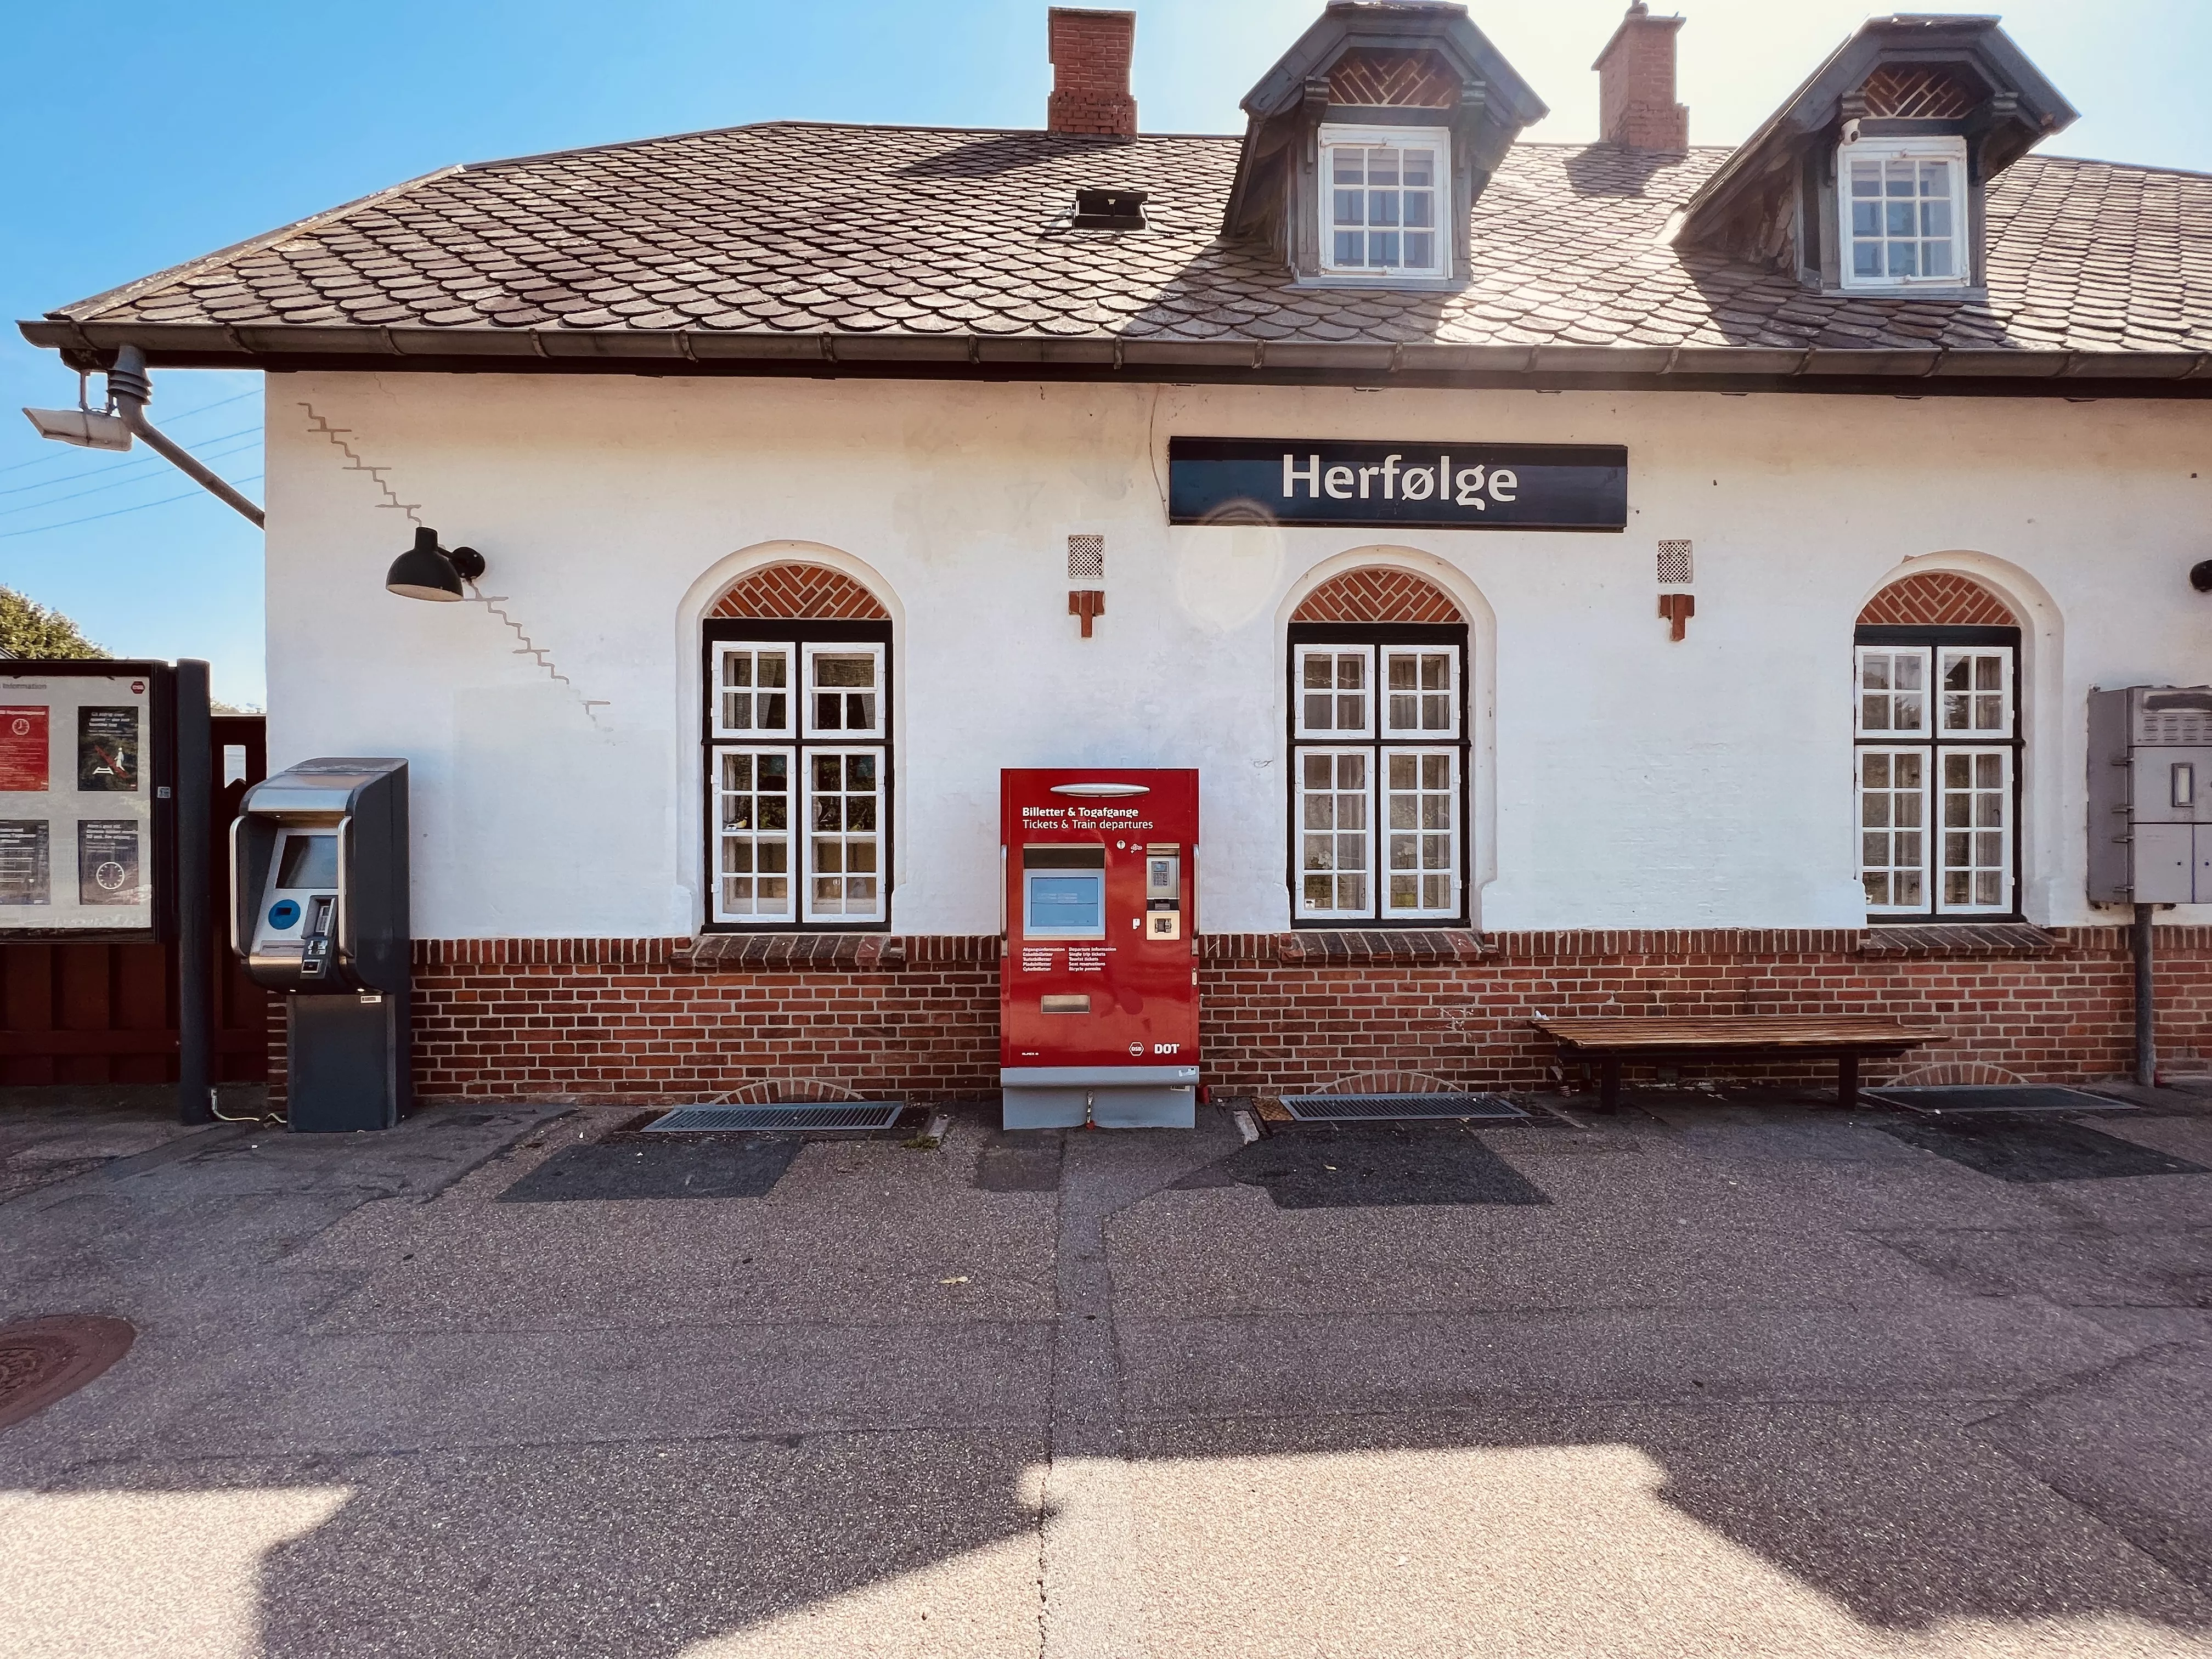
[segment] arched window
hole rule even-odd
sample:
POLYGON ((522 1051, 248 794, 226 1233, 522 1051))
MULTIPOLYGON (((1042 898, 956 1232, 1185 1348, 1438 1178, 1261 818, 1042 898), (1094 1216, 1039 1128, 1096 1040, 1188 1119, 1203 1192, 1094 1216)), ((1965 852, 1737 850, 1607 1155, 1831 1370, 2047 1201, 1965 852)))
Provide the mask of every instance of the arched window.
POLYGON ((2019 789, 2022 740, 2018 692, 2021 629, 2008 605, 1967 576, 1937 571, 1908 577, 1884 589, 1863 610, 1856 631, 1856 737, 1862 879, 1870 921, 2014 918, 2019 915, 2019 789))
POLYGON ((1298 607, 1289 627, 1290 879, 1293 925, 1335 926, 1361 923, 1465 925, 1467 920, 1468 626, 1451 598, 1419 576, 1397 569, 1370 568, 1348 572, 1318 586, 1298 607))
POLYGON ((708 925, 720 929, 878 928, 888 923, 891 776, 890 621, 880 602, 854 580, 823 566, 782 562, 751 572, 720 596, 703 624, 705 707, 702 720, 707 770, 706 866, 711 873, 708 925))

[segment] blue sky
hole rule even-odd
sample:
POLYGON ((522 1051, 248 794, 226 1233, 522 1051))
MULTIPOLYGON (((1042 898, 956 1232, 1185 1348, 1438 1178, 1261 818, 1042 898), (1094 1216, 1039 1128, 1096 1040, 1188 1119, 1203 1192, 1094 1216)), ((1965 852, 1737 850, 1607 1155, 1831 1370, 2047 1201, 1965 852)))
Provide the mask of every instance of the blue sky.
MULTIPOLYGON (((113 0, 103 6, 27 6, 9 18, 9 59, 0 79, 0 297, 12 322, 446 164, 781 117, 1015 127, 1041 125, 1048 82, 1043 0, 793 4, 788 0, 490 0, 341 7, 209 0, 190 6, 113 0)), ((93 637, 121 653, 210 659, 218 696, 256 705, 264 700, 259 535, 143 449, 121 458, 41 443, 12 409, 71 401, 75 378, 8 327, 0 362, 0 580, 75 616, 93 637)), ((2197 0, 2023 0, 2004 9, 2008 29, 2085 116, 2051 147, 2061 152, 2212 171, 2212 120, 2200 84, 2212 61, 2212 6, 2197 0)), ((1682 0, 1681 90, 1696 143, 1737 142, 1872 9, 1863 0, 1682 0)), ((1135 88, 1146 131, 1235 131, 1239 97, 1319 9, 1319 0, 1139 0, 1135 88)), ((1529 137, 1571 142, 1595 136, 1595 81, 1589 68, 1625 0, 1471 0, 1470 12, 1555 112, 1529 137)), ((258 497, 258 376, 173 371, 158 375, 154 418, 258 497)))

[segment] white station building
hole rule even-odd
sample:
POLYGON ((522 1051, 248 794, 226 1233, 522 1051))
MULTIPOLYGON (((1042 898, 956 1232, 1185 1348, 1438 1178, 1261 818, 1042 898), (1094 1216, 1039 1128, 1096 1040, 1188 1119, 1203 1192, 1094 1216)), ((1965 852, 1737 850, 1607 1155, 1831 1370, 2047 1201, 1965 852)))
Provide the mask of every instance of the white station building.
MULTIPOLYGON (((23 331, 83 368, 136 345, 152 365, 265 370, 270 757, 403 756, 411 781, 418 1092, 680 1098, 760 1081, 951 1095, 994 1086, 1002 768, 1195 767, 1205 1068, 1214 1086, 1276 1091, 1382 1073, 1526 1086, 1558 1075, 1537 1013, 1849 1011, 1929 1015, 1951 1039, 1907 1064, 1948 1079, 2094 1077, 2130 1063, 2129 909, 2091 902, 2088 693, 2210 680, 2212 449, 2212 178, 2045 154, 2076 113, 1990 18, 1877 18, 1840 45, 1741 147, 1693 147, 1673 87, 1680 20, 1633 8, 1598 56, 1605 137, 1591 145, 1524 140, 1546 106, 1455 3, 1334 0, 1244 99, 1241 135, 1144 135, 1127 94, 1131 14, 1054 9, 1049 125, 1022 132, 777 122, 447 169, 48 314, 23 331), (422 529, 486 561, 461 604, 428 605, 386 592, 386 571, 422 529)), ((2212 908, 2160 911, 2162 1051, 2186 1066, 2212 1019, 2212 908)))

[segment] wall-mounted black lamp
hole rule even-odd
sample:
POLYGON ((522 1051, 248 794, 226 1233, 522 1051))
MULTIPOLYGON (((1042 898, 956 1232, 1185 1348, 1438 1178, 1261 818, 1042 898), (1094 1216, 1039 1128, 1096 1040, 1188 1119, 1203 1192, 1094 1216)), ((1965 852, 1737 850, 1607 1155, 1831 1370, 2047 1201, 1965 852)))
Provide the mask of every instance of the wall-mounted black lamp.
POLYGON ((2190 573, 2190 583, 2198 592, 2212 592, 2212 559, 2207 559, 2194 565, 2190 573))
POLYGON ((482 554, 465 545, 448 551, 440 547, 435 529, 417 527, 413 546, 394 561, 386 574, 386 590, 404 597, 435 602, 456 602, 465 597, 464 583, 481 577, 487 566, 482 554))

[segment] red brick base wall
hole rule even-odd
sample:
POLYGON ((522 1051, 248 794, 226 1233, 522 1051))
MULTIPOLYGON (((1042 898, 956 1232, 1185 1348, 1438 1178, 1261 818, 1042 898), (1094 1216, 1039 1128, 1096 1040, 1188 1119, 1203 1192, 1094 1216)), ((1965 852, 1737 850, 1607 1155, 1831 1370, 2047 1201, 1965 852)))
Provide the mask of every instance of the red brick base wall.
MULTIPOLYGON (((1868 955, 1857 931, 1456 934, 1341 936, 1326 951, 1310 935, 1208 935, 1201 941, 1202 1054, 1208 1082, 1229 1093, 1297 1091, 1352 1077, 1407 1071, 1468 1086, 1542 1087, 1560 1080, 1553 1047, 1526 1023, 1541 1014, 1875 1012, 1929 1018, 1952 1039, 1899 1062, 1869 1066, 1869 1079, 1942 1067, 1937 1080, 2076 1079, 2125 1073, 2132 1065, 2131 965, 2122 929, 2058 930, 2051 953, 1868 955)), ((769 968, 694 957, 689 939, 418 941, 415 993, 415 1083, 419 1098, 700 1099, 740 1089, 825 1085, 932 1101, 996 1088, 997 939, 907 937, 860 953, 841 949, 769 968)), ((2185 1063, 2212 1043, 2212 927, 2160 929, 2160 1054, 2185 1063)), ((272 1032, 272 1091, 282 1094, 282 1026, 272 1032)))
MULTIPOLYGON (((1295 1091, 1366 1073, 1412 1070, 1467 1086, 1541 1086, 1561 1079, 1554 1047, 1528 1023, 1540 1015, 1876 1013, 1931 1020, 1952 1036, 1898 1061, 1867 1063, 1869 1081, 1942 1068, 1938 1081, 2071 1080, 2123 1074, 2133 1067, 2132 966, 2124 929, 2058 930, 2059 952, 2045 956, 1863 956, 1857 931, 1552 933, 1495 936, 1495 953, 1447 964, 1283 962, 1279 940, 1261 935, 1221 948, 1205 978, 1201 1049, 1210 1081, 1226 1091, 1295 1091)), ((2160 928, 2158 994, 2160 1054, 2169 1061, 2192 1058, 2212 1037, 2212 928, 2160 928)), ((1683 1075, 1833 1077, 1832 1062, 1796 1069, 1681 1066, 1683 1075)))

